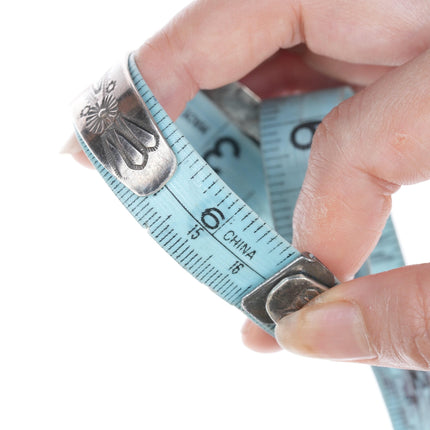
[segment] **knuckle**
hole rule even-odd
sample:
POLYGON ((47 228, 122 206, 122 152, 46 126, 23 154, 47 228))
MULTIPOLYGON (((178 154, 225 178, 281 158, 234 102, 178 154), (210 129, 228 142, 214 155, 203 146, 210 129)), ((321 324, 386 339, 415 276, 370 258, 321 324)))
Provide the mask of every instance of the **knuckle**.
POLYGON ((351 138, 347 138, 344 134, 346 129, 350 133, 350 119, 352 116, 353 102, 353 98, 344 101, 335 107, 325 116, 315 133, 312 150, 317 154, 324 152, 330 155, 331 160, 341 159, 344 161, 350 161, 348 157, 351 138))
POLYGON ((313 152, 311 159, 315 165, 326 165, 328 161, 334 167, 342 168, 346 174, 358 175, 366 178, 378 195, 388 198, 400 188, 399 184, 394 181, 395 176, 386 173, 386 167, 392 170, 396 163, 387 163, 386 158, 390 157, 388 151, 375 151, 370 148, 360 131, 368 121, 361 113, 367 111, 363 106, 367 103, 364 93, 359 93, 334 108, 324 119, 316 131, 313 152))
POLYGON ((280 40, 278 44, 280 48, 285 49, 298 44, 298 43, 306 41, 305 26, 305 16, 304 16, 301 2, 291 2, 288 6, 288 13, 284 13, 279 20, 279 26, 273 34, 279 34, 280 40))
POLYGON ((187 100, 189 100, 193 97, 200 87, 200 84, 198 79, 199 71, 198 67, 193 63, 195 57, 188 55, 187 52, 192 50, 187 45, 181 32, 180 27, 177 23, 178 18, 159 31, 157 36, 160 41, 158 48, 164 57, 169 57, 174 64, 173 71, 186 90, 187 100))
POLYGON ((315 133, 314 140, 314 147, 331 141, 338 133, 338 123, 341 116, 341 105, 339 105, 334 108, 324 118, 321 123, 318 127, 315 133))

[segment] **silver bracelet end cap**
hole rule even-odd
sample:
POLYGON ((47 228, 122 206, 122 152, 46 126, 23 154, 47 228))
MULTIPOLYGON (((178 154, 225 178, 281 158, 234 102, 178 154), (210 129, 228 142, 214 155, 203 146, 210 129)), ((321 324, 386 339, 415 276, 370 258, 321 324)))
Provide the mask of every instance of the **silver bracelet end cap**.
POLYGON ((315 297, 338 283, 335 277, 316 257, 309 253, 305 252, 299 257, 287 266, 267 280, 242 299, 242 308, 249 314, 261 322, 267 324, 271 324, 275 323, 285 316, 300 309, 315 297))

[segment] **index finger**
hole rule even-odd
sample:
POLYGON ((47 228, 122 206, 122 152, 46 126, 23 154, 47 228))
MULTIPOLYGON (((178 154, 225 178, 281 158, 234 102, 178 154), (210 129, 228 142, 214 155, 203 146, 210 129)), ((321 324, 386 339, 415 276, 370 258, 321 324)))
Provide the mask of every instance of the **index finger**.
POLYGON ((152 38, 143 44, 136 54, 136 63, 142 75, 154 94, 173 120, 178 116, 189 100, 193 98, 199 89, 212 89, 238 80, 276 52, 281 47, 289 47, 300 43, 303 39, 298 10, 296 2, 271 0, 266 2, 243 0, 210 0, 194 2, 180 13, 152 38))
MULTIPOLYGON (((194 2, 178 14, 161 30, 139 48, 135 57, 137 67, 154 95, 174 122, 188 103, 199 90, 215 88, 240 79, 282 47, 294 46, 303 40, 297 2, 272 0, 265 2, 242 0, 210 0, 194 2)), ((73 155, 80 163, 88 166, 90 164, 81 150, 77 140, 73 137, 63 150, 73 155)))
POLYGON ((417 183, 430 178, 430 147, 426 144, 430 139, 430 129, 428 122, 430 111, 428 74, 430 69, 430 49, 407 64, 388 73, 374 84, 342 103, 325 118, 315 133, 306 176, 294 215, 294 242, 300 250, 310 250, 319 258, 342 280, 346 280, 354 275, 377 243, 391 209, 391 195, 403 185, 417 183))

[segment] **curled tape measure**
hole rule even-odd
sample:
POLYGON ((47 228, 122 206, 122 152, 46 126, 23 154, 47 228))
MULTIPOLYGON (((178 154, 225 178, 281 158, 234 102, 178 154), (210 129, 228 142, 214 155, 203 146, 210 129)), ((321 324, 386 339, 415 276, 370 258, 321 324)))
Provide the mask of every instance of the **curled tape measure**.
MULTIPOLYGON (((208 286, 226 301, 240 309, 269 333, 273 334, 274 322, 283 316, 298 309, 318 294, 337 283, 334 277, 313 255, 300 253, 288 242, 292 235, 292 214, 305 172, 313 134, 321 119, 334 107, 353 93, 347 88, 326 90, 304 95, 260 102, 244 88, 236 84, 217 90, 201 92, 189 103, 175 125, 154 97, 140 75, 132 55, 125 66, 111 69, 100 81, 79 97, 74 105, 75 126, 78 139, 87 156, 123 204, 135 218, 171 256, 197 279, 208 286), (259 125, 258 111, 261 106, 261 121, 259 125)), ((430 378, 426 372, 373 368, 396 430, 429 428, 430 424, 430 378)), ((389 220, 380 241, 359 275, 388 270, 403 265, 403 260, 392 222, 389 220)))

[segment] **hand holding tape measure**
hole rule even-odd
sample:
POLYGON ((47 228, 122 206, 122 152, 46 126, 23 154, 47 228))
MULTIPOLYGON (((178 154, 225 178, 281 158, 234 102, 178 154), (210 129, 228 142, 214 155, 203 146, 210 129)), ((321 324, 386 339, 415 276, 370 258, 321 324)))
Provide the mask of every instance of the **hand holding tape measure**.
MULTIPOLYGON (((336 286, 310 282, 309 291, 322 292, 309 305, 276 321, 277 341, 287 349, 312 356, 429 371, 430 349, 428 326, 430 268, 426 265, 408 267, 351 280, 376 246, 391 209, 391 195, 402 185, 430 178, 430 152, 426 146, 430 133, 426 118, 430 111, 428 92, 430 28, 426 4, 357 3, 311 2, 300 6, 292 2, 236 2, 234 11, 241 19, 231 19, 231 3, 211 1, 193 4, 139 50, 127 65, 130 78, 156 125, 127 111, 118 121, 116 101, 120 105, 127 90, 120 92, 121 71, 113 72, 92 89, 103 93, 104 100, 83 103, 77 115, 93 134, 103 136, 93 144, 101 151, 85 145, 87 136, 80 135, 86 153, 133 215, 150 230, 154 238, 188 270, 231 303, 243 307, 247 297, 287 266, 290 278, 303 282, 303 271, 291 272, 291 267, 302 257, 295 249, 312 252, 342 283, 336 286), (343 101, 350 94, 329 92, 307 98, 262 103, 260 136, 275 228, 280 234, 282 203, 276 196, 289 191, 281 172, 271 176, 284 158, 289 160, 310 150, 308 170, 295 211, 293 247, 273 234, 258 198, 265 189, 252 196, 235 189, 241 200, 220 183, 217 174, 228 183, 223 158, 255 160, 255 148, 242 151, 241 140, 232 129, 198 152, 214 169, 202 163, 157 103, 161 104, 171 118, 176 119, 198 90, 218 87, 246 76, 242 81, 261 96, 277 96, 300 90, 315 90, 336 85, 334 79, 367 87, 343 101), (176 172, 166 169, 164 180, 145 197, 138 198, 127 181, 127 169, 142 172, 164 145, 172 149, 178 165, 176 172), (125 139, 131 140, 149 127, 160 129, 160 136, 154 131, 133 147, 141 154, 138 162, 123 149, 120 167, 110 147, 123 148, 125 139), (280 148, 281 131, 296 143, 294 155, 270 149, 270 144, 280 148), (197 190, 189 197, 179 183, 180 176, 197 190), (183 209, 174 226, 168 204, 183 209), (207 241, 218 253, 207 253, 197 244, 207 241), (332 111, 322 120, 322 111, 312 111, 313 107, 322 105, 332 111), (312 147, 301 136, 307 132, 313 134, 312 147), (102 133, 114 123, 116 128, 109 136, 102 133), (295 46, 295 50, 278 50, 295 46)), ((220 119, 212 131, 215 118, 223 117, 205 101, 196 102, 205 108, 186 110, 177 125, 194 147, 193 139, 183 129, 188 123, 197 135, 215 134, 229 126, 220 119), (209 110, 209 122, 198 115, 209 110)), ((244 333, 245 342, 256 349, 274 348, 274 340, 257 326, 248 324, 244 333)), ((245 306, 245 310, 269 332, 268 324, 245 306)), ((258 190, 259 170, 255 169, 253 188, 258 190)), ((294 300, 305 303, 309 297, 296 296, 294 300)), ((419 372, 413 374, 414 381, 421 381, 419 372)), ((271 317, 277 310, 266 309, 271 317)), ((300 176, 289 172, 287 178, 300 176)))

